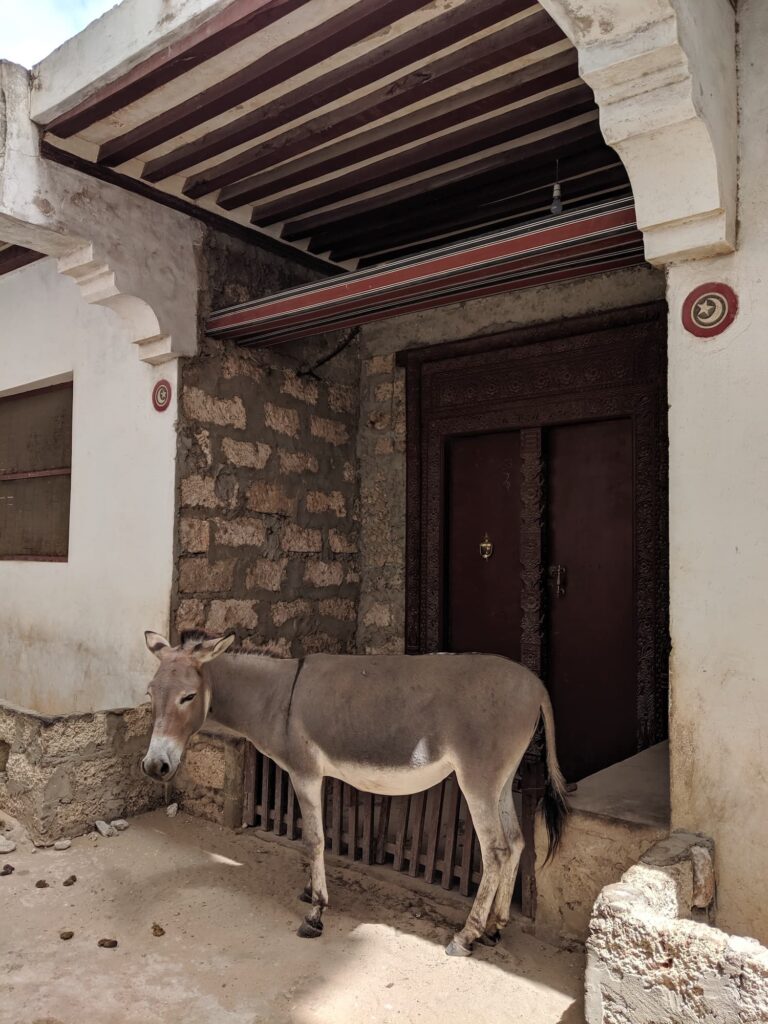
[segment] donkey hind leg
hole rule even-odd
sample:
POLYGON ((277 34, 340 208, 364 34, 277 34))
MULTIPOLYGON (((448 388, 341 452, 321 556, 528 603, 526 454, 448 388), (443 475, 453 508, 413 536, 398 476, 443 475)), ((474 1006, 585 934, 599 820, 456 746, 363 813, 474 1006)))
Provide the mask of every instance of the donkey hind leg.
POLYGON ((322 778, 303 781, 293 780, 294 790, 298 799, 302 816, 302 837, 310 863, 310 881, 302 896, 307 895, 313 907, 298 929, 298 935, 305 938, 319 937, 323 931, 322 914, 328 903, 324 861, 324 833, 322 811, 322 778))
POLYGON ((509 921, 512 897, 520 859, 524 844, 522 832, 514 805, 512 789, 513 773, 503 788, 499 801, 499 814, 511 855, 503 872, 493 903, 484 935, 480 938, 485 945, 494 945, 499 941, 501 932, 509 921))
POLYGON ((474 942, 484 934, 489 914, 498 888, 512 855, 500 817, 498 794, 490 799, 486 792, 481 795, 462 786, 481 850, 483 869, 483 876, 471 910, 463 929, 457 933, 446 948, 446 954, 456 956, 470 956, 474 942))

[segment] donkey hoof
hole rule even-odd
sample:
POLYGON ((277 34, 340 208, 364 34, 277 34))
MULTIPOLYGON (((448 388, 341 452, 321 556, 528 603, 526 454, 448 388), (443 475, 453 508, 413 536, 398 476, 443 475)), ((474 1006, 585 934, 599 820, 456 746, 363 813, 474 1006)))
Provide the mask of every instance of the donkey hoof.
POLYGON ((483 933, 479 938, 480 943, 489 947, 495 947, 501 940, 501 932, 497 929, 491 933, 483 933))
POLYGON ((464 946, 455 938, 446 946, 445 951, 448 956, 464 957, 468 957, 472 955, 472 948, 464 946))
POLYGON ((299 900, 305 903, 310 904, 312 903, 312 896, 304 890, 298 896, 299 900))
POLYGON ((316 938, 321 936, 323 932, 323 926, 322 921, 318 921, 316 925, 312 923, 307 919, 303 920, 297 931, 297 935, 304 938, 316 938))

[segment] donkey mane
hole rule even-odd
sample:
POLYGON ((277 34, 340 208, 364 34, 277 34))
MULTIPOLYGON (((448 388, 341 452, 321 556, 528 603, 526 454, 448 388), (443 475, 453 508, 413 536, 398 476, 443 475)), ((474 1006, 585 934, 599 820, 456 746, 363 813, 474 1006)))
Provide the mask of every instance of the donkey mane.
MULTIPOLYGON (((204 641, 213 639, 218 635, 199 629, 184 629, 180 635, 180 646, 182 650, 190 651, 195 649, 204 641)), ((284 655, 282 654, 277 641, 273 639, 268 641, 260 650, 252 650, 231 652, 237 656, 260 657, 267 657, 275 659, 283 659, 284 655)))
POLYGON ((180 635, 180 645, 182 649, 190 649, 195 647, 200 643, 213 637, 214 636, 203 630, 195 629, 184 629, 180 635))

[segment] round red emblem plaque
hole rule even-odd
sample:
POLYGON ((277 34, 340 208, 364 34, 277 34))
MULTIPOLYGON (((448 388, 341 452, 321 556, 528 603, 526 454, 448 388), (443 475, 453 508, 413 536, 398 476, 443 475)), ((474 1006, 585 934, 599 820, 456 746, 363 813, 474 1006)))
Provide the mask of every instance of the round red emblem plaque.
POLYGON ((709 282, 694 289, 685 299, 682 310, 682 321, 685 329, 697 337, 710 338, 722 333, 734 320, 738 311, 738 297, 732 288, 722 283, 709 282))
POLYGON ((162 412, 166 410, 170 404, 172 395, 172 388, 169 381, 164 379, 157 382, 153 388, 152 397, 153 406, 158 412, 162 412))

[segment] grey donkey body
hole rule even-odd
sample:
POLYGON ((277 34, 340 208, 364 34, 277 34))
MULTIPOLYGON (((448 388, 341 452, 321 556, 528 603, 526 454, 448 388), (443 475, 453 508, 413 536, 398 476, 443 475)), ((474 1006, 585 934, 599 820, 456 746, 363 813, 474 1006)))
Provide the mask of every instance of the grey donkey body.
POLYGON ((216 721, 247 737, 258 749, 288 771, 301 807, 303 839, 310 859, 310 881, 301 897, 313 904, 298 933, 308 938, 322 933, 322 913, 328 902, 324 865, 322 783, 325 776, 339 779, 362 791, 392 796, 423 791, 455 771, 472 817, 482 856, 483 876, 467 921, 447 947, 448 954, 469 955, 476 940, 494 944, 507 921, 523 840, 512 797, 512 779, 542 717, 545 729, 548 777, 543 803, 551 855, 557 848, 567 812, 564 783, 556 759, 552 707, 543 683, 528 669, 500 656, 477 654, 397 656, 312 655, 303 660, 224 654, 233 640, 189 630, 175 648, 157 634, 147 633, 147 645, 161 663, 148 691, 153 703, 154 732, 142 767, 147 774, 166 783, 176 771, 189 738, 201 727, 209 710, 216 721))

